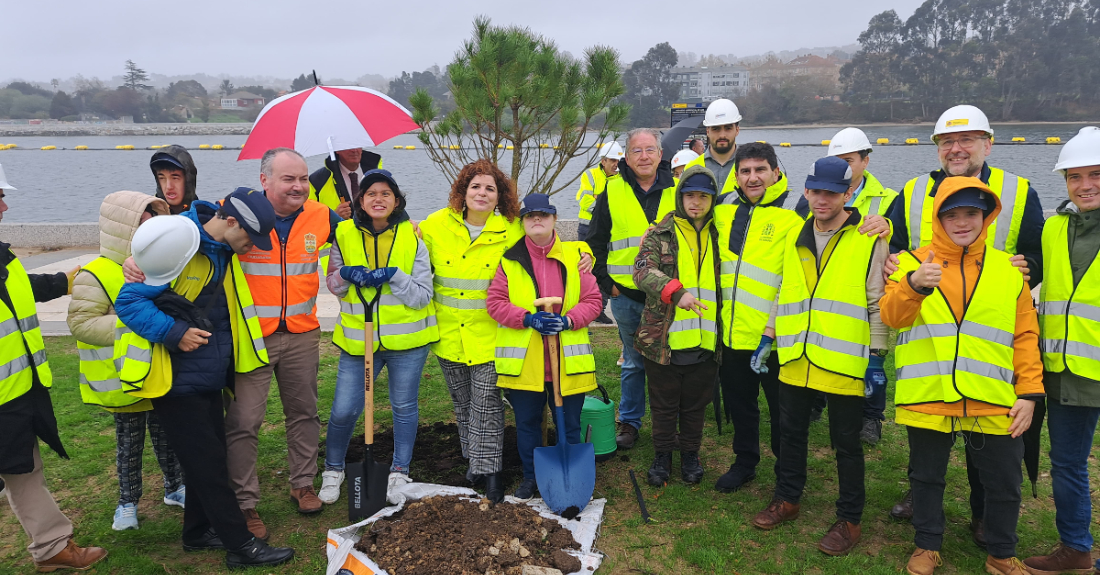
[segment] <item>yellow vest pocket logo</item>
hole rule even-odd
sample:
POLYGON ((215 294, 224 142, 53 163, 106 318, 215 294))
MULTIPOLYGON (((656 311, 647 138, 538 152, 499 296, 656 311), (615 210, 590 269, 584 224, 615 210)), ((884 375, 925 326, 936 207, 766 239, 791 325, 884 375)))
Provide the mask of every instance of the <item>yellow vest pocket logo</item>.
POLYGON ((304 234, 304 248, 306 253, 310 254, 314 253, 317 249, 317 242, 316 235, 311 233, 304 234))
POLYGON ((764 228, 761 233, 760 240, 766 242, 772 242, 774 239, 774 233, 775 229, 773 224, 769 223, 764 228))

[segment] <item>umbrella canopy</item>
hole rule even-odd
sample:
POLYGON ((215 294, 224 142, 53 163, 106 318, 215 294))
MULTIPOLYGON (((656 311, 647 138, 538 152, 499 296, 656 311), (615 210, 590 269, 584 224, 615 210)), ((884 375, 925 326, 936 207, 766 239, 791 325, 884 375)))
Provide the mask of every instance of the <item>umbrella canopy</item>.
POLYGON ((408 110, 386 95, 374 90, 355 86, 318 86, 283 96, 272 101, 261 111, 237 160, 258 159, 268 150, 279 146, 291 148, 308 157, 340 150, 375 146, 395 136, 417 129, 408 110))
POLYGON ((663 160, 671 161, 674 155, 681 150, 684 140, 700 126, 703 120, 703 116, 694 116, 682 120, 665 132, 662 138, 663 160))

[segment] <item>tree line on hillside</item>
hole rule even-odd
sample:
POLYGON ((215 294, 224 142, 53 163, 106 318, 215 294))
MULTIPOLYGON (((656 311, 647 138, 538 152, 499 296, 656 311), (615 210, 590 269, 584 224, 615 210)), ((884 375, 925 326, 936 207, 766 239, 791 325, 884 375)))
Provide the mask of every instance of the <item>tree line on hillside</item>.
POLYGON ((842 80, 848 88, 846 103, 858 118, 867 121, 933 117, 951 105, 964 102, 980 106, 993 118, 1003 120, 1065 120, 1095 116, 1100 106, 1100 14, 1100 4, 1092 0, 927 0, 903 23, 892 9, 874 16, 858 41, 863 47, 842 70, 842 80))

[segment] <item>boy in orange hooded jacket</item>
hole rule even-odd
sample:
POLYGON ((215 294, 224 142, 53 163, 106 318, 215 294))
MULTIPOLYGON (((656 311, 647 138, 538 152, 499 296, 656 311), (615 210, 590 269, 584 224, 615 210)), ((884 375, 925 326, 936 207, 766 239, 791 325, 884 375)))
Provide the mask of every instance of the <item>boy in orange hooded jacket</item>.
POLYGON ((965 446, 978 468, 986 494, 985 527, 988 572, 1001 575, 1024 575, 1028 572, 1016 557, 1016 528, 1021 498, 1023 445, 1022 434, 1030 427, 1035 401, 1044 396, 1037 315, 1026 283, 1005 252, 986 246, 987 229, 1001 210, 1000 200, 978 178, 954 177, 944 180, 935 199, 932 244, 901 254, 899 269, 891 276, 879 305, 883 323, 899 330, 896 352, 897 379, 895 399, 897 422, 908 427, 916 548, 906 568, 913 575, 930 575, 939 564, 945 521, 942 504, 948 460, 956 434, 962 434, 965 446))

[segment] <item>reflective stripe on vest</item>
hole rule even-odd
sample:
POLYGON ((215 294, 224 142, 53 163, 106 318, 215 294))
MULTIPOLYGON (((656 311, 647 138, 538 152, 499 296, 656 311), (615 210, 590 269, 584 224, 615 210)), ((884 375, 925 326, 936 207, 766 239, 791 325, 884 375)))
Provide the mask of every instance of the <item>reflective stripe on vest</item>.
MULTIPOLYGON (((1016 253, 1019 233, 1027 198, 1029 181, 998 168, 990 167, 989 188, 1000 198, 1002 208, 995 222, 991 223, 987 235, 987 245, 1012 254, 1016 253)), ((905 215, 909 236, 909 249, 914 250, 930 242, 932 235, 932 201, 929 195, 936 182, 929 175, 925 174, 908 182, 903 189, 906 206, 905 215)))
MULTIPOLYGON (((797 246, 800 227, 788 235, 783 277, 776 322, 776 341, 779 351, 779 362, 784 365, 804 357, 819 368, 860 380, 853 383, 853 394, 862 393, 864 377, 870 353, 870 328, 866 297, 866 275, 876 240, 857 233, 860 223, 840 228, 830 241, 833 250, 824 250, 829 256, 823 267, 810 260, 805 267, 803 259, 814 260, 811 250, 797 246), (811 264, 820 270, 810 289, 806 275, 811 264)), ((812 218, 803 225, 814 226, 812 218)))
MULTIPOLYGON (((940 402, 954 403, 966 399, 1007 407, 1015 402, 1013 357, 1017 298, 1023 286, 1023 278, 1011 264, 1007 253, 987 247, 978 280, 966 306, 961 323, 956 323, 956 317, 939 289, 924 299, 913 325, 899 331, 895 351, 897 374, 895 401, 898 406, 940 402)), ((921 262, 910 253, 900 254, 899 270, 891 277, 896 281, 905 281, 905 276, 919 267, 921 262)))
POLYGON ((241 268, 250 285, 261 327, 265 336, 274 333, 279 327, 281 321, 285 321, 287 330, 293 333, 304 333, 320 327, 316 315, 316 300, 320 286, 318 267, 322 249, 330 234, 330 209, 316 201, 307 201, 293 223, 285 244, 281 243, 277 232, 273 229, 270 233, 273 250, 265 251, 255 247, 247 254, 239 256, 241 268))
POLYGON ((654 190, 649 193, 662 193, 655 221, 649 221, 632 188, 623 178, 619 178, 608 180, 607 187, 607 201, 612 223, 609 251, 607 258, 607 270, 611 279, 621 286, 632 289, 637 289, 632 277, 635 261, 643 234, 654 224, 662 220, 666 214, 675 211, 675 187, 666 188, 658 192, 654 190))
POLYGON ((1079 282, 1075 282, 1069 254, 1068 231, 1070 216, 1056 215, 1046 221, 1042 236, 1044 278, 1040 292, 1039 314, 1044 370, 1057 373, 1068 371, 1080 377, 1100 382, 1100 272, 1099 255, 1093 260, 1079 282))
MULTIPOLYGON (((357 289, 352 284, 340 303, 340 314, 333 336, 333 343, 351 355, 362 356, 365 352, 365 329, 367 308, 360 298, 360 294, 369 301, 378 300, 372 309, 372 349, 375 353, 381 348, 396 351, 415 349, 439 340, 435 308, 430 304, 418 310, 409 307, 392 293, 389 282, 382 284, 381 292, 376 288, 357 289)), ((354 220, 345 220, 338 225, 336 233, 337 243, 345 266, 378 267, 383 261, 380 254, 368 255, 364 249, 364 231, 358 228, 354 220)), ((408 221, 398 224, 393 230, 394 236, 390 252, 385 258, 384 265, 396 267, 412 276, 417 249, 420 242, 408 221)))
MULTIPOLYGON (((114 361, 114 345, 100 347, 77 340, 80 372, 79 381, 82 401, 86 404, 112 408, 128 407, 143 400, 123 392, 117 366, 121 361, 114 361)), ((88 273, 95 277, 104 290, 106 296, 113 305, 125 281, 121 265, 106 257, 99 257, 81 268, 80 273, 88 273)))
POLYGON ((581 224, 591 223, 592 211, 597 196, 603 192, 608 179, 602 168, 599 164, 582 174, 580 187, 576 196, 579 206, 578 218, 581 224))
MULTIPOLYGON (((524 381, 516 379, 522 374, 528 351, 539 334, 530 328, 514 329, 498 324, 496 335, 495 364, 499 384, 506 387, 536 391, 545 389, 544 372, 545 359, 541 353, 531 361, 539 361, 536 380, 524 381)), ((591 389, 592 374, 595 370, 595 362, 587 328, 561 331, 558 335, 562 357, 561 390, 562 395, 571 395, 591 389)), ((563 242, 557 238, 547 257, 560 263, 565 272, 565 289, 561 311, 563 315, 579 303, 581 281, 579 271, 580 251, 574 242, 563 242)), ((507 258, 502 258, 500 265, 507 277, 509 297, 512 304, 534 314, 537 310, 532 304, 539 294, 534 280, 520 262, 507 258)), ((540 342, 534 346, 541 351, 543 347, 540 342)))
POLYGON ((718 231, 722 293, 721 318, 723 343, 732 349, 755 350, 766 325, 781 282, 787 236, 791 230, 797 230, 802 221, 795 212, 776 206, 747 206, 740 202, 715 205, 714 222, 718 231), (740 210, 748 210, 748 222, 741 246, 730 246, 733 225, 740 210))
POLYGON ((31 368, 35 369, 42 385, 49 388, 52 384, 52 374, 47 360, 36 310, 34 296, 28 276, 19 259, 13 256, 7 267, 8 278, 4 282, 14 309, 0 303, 0 406, 25 394, 32 388, 34 377, 31 368))
POLYGON ((675 224, 677 247, 677 277, 684 289, 693 295, 706 309, 702 310, 702 317, 693 310, 685 310, 677 306, 673 306, 673 320, 668 328, 668 344, 671 351, 701 348, 713 352, 716 348, 717 334, 718 303, 717 294, 717 279, 714 273, 714 261, 715 255, 709 229, 705 227, 702 232, 697 232, 697 244, 702 253, 698 270, 687 239, 683 235, 683 230, 675 224))

